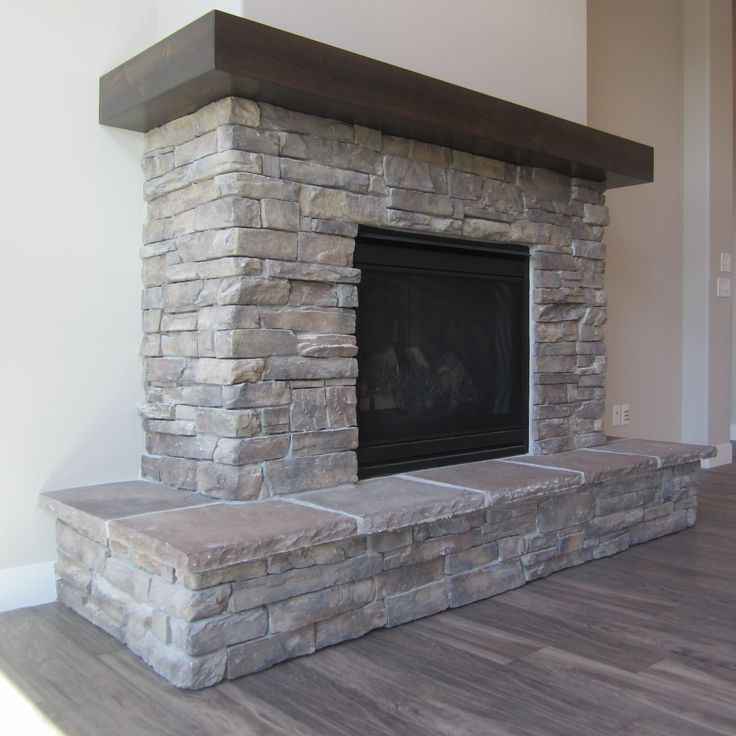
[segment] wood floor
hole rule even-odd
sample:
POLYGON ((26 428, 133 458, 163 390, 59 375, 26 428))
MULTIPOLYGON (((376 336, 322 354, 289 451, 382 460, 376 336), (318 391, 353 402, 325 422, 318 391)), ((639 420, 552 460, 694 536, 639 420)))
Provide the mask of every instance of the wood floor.
MULTIPOLYGON (((633 548, 623 554, 566 571, 495 598, 334 647, 255 675, 193 694, 169 688, 117 642, 56 604, 0 614, 0 670, 65 735, 125 736, 181 734, 327 736, 334 734, 424 736, 435 734, 471 735, 658 736, 736 734, 736 464, 704 472, 699 521, 694 529, 633 548)), ((21 733, 1 726, 3 734, 21 733)))

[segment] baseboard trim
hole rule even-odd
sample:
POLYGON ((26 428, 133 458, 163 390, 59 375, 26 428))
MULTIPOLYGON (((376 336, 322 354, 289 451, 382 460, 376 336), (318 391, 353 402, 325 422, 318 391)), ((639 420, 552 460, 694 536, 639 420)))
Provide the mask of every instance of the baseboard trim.
POLYGON ((0 612, 30 606, 48 603, 56 599, 54 561, 14 567, 0 570, 0 612))
POLYGON ((716 444, 717 454, 712 458, 701 460, 701 466, 706 469, 709 469, 728 464, 733 463, 733 450, 730 442, 728 442, 717 445, 716 444))

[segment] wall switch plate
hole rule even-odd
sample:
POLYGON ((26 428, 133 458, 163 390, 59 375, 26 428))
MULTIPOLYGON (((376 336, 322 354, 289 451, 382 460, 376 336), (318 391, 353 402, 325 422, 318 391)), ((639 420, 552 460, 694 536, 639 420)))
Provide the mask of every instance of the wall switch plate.
POLYGON ((719 277, 717 280, 717 297, 730 298, 731 296, 731 278, 719 277))
POLYGON ((621 426, 621 405, 614 405, 612 408, 612 426, 621 426))
POLYGON ((630 405, 621 405, 620 409, 621 411, 621 424, 624 425, 629 424, 631 416, 630 413, 630 405))
POLYGON ((731 253, 723 252, 720 255, 720 272, 730 273, 732 271, 731 262, 731 253))

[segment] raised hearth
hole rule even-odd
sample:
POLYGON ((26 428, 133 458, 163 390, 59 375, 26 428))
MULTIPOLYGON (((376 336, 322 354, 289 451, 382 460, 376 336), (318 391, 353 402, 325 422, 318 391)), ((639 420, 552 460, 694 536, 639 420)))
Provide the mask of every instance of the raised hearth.
POLYGON ((126 644, 169 681, 181 687, 198 688, 253 672, 384 626, 392 626, 497 594, 567 567, 620 552, 633 545, 694 524, 699 458, 712 456, 713 448, 619 439, 598 450, 582 450, 550 456, 492 460, 366 481, 353 488, 336 488, 258 502, 223 502, 141 481, 46 493, 42 504, 57 517, 61 601, 126 644))

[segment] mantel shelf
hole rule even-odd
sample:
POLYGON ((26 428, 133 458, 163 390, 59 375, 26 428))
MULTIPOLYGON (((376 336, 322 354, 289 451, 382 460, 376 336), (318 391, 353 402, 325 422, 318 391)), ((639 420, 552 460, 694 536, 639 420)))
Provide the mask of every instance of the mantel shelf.
POLYGON ((213 10, 100 78, 100 123, 135 131, 148 131, 223 97, 238 96, 377 129, 385 133, 449 147, 518 164, 537 166, 606 183, 609 188, 653 181, 653 151, 651 147, 347 51, 218 11, 213 10))

